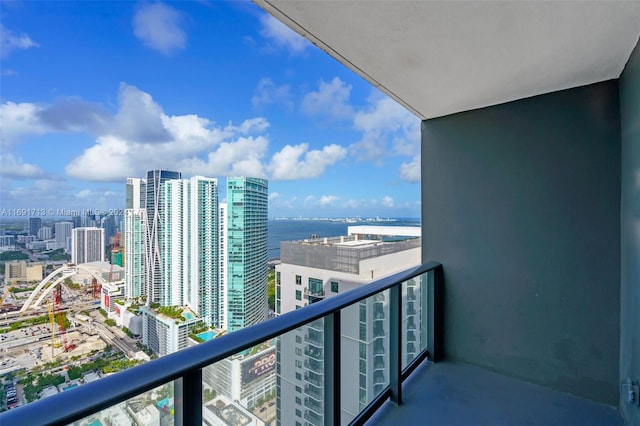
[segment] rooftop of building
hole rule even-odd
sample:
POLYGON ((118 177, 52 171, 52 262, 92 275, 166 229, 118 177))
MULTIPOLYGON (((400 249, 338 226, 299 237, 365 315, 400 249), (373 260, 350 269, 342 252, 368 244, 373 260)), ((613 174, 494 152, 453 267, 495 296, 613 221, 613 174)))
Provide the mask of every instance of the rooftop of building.
POLYGON ((223 421, 227 426, 246 426, 252 424, 264 424, 258 418, 247 411, 247 410, 223 396, 219 396, 204 406, 205 411, 209 411, 218 418, 223 421))
POLYGON ((148 311, 153 313, 157 318, 164 320, 169 320, 173 319, 181 321, 187 321, 200 320, 199 316, 195 313, 187 306, 161 306, 153 302, 151 305, 145 307, 148 311))

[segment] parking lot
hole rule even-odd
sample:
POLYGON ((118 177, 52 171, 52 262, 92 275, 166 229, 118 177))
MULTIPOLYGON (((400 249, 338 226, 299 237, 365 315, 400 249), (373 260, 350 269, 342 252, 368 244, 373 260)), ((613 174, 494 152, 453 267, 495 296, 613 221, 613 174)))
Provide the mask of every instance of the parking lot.
POLYGON ((12 408, 16 407, 18 404, 18 389, 17 389, 15 384, 14 383, 10 383, 5 386, 6 402, 6 404, 9 409, 12 408))

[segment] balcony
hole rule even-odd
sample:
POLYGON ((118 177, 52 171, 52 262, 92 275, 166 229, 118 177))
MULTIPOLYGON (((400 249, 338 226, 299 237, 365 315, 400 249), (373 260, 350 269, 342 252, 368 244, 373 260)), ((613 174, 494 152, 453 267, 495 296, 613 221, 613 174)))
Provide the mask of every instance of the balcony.
POLYGON ((306 359, 304 362, 304 367, 309 370, 313 372, 318 374, 322 374, 324 371, 323 362, 312 359, 306 359))
MULTIPOLYGON (((348 423, 382 425, 419 424, 521 424, 604 425, 640 424, 640 408, 626 401, 619 388, 624 379, 640 380, 638 297, 640 293, 638 218, 638 194, 640 88, 640 6, 635 2, 382 2, 375 7, 363 2, 289 2, 278 0, 256 0, 259 4, 422 118, 421 163, 423 223, 423 259, 436 259, 446 266, 429 264, 332 297, 269 321, 0 415, 2 425, 63 424, 75 421, 172 381, 177 397, 176 424, 201 424, 201 368, 318 319, 324 317, 324 388, 328 396, 322 417, 306 409, 304 416, 311 424, 341 424, 340 310, 389 288, 389 384, 374 385, 375 398, 348 423), (403 354, 400 282, 412 288, 423 285, 420 274, 433 271, 433 281, 419 292, 431 301, 421 314, 429 316, 426 347, 404 370, 400 366, 403 354), (446 298, 441 293, 446 271, 446 298)), ((374 312, 375 322, 386 318, 383 310, 374 312)))
POLYGON ((323 353, 322 349, 311 346, 309 346, 305 349, 304 354, 307 356, 312 359, 322 361, 323 359, 323 353))
MULTIPOLYGON (((305 352, 310 357, 304 361, 305 379, 308 383, 304 390, 307 396, 304 401, 306 408, 304 418, 312 424, 324 424, 323 419, 333 419, 334 424, 340 423, 341 409, 340 383, 341 377, 341 327, 340 314, 343 309, 350 307, 358 308, 361 301, 390 288, 391 304, 402 303, 400 285, 408 276, 431 275, 432 288, 442 285, 441 266, 437 263, 431 263, 397 273, 351 291, 339 294, 320 303, 279 316, 266 322, 225 335, 221 337, 104 378, 2 414, 0 420, 3 425, 50 424, 66 424, 75 422, 104 411, 106 416, 117 404, 135 399, 147 392, 167 384, 173 387, 174 394, 182 396, 175 398, 175 422, 185 424, 202 424, 203 368, 288 332, 299 329, 323 317, 323 334, 329 338, 324 342, 320 342, 306 334, 305 340, 315 342, 320 347, 308 346, 305 352), (332 401, 326 401, 323 395, 333 395, 332 401)), ((413 366, 400 372, 400 339, 390 337, 390 344, 397 349, 390 357, 390 365, 396 365, 388 373, 394 383, 400 384, 409 374, 411 368, 421 363, 437 350, 437 340, 434 335, 430 352, 426 350, 413 360, 413 366)), ((397 384, 385 385, 386 371, 379 365, 373 374, 374 382, 379 385, 380 395, 353 420, 357 423, 370 416, 378 407, 381 401, 399 394, 397 384)), ((399 329, 401 325, 401 309, 391 308, 390 313, 390 326, 399 329)), ((384 350, 381 344, 373 347, 384 350)))
POLYGON ((312 425, 317 426, 322 426, 324 425, 323 418, 321 415, 317 414, 314 412, 309 410, 305 410, 304 417, 305 420, 309 421, 312 425))
POLYGON ((305 342, 310 344, 319 348, 321 348, 324 346, 324 342, 320 337, 313 334, 307 334, 303 337, 305 342))
POLYGON ((375 326, 373 331, 374 335, 374 337, 383 337, 385 336, 385 332, 383 327, 379 326, 375 326))
POLYGON ((318 415, 322 415, 323 411, 323 404, 322 404, 315 400, 310 398, 305 398, 304 403, 304 407, 308 408, 318 415))
POLYGON ((319 402, 322 402, 324 398, 322 391, 314 386, 307 385, 304 389, 305 394, 319 402))
POLYGON ((307 297, 311 296, 312 297, 321 299, 325 297, 325 293, 323 289, 311 289, 305 288, 304 292, 304 296, 307 297))
POLYGON ((322 375, 317 374, 308 372, 305 372, 304 379, 308 382, 312 384, 320 389, 323 386, 322 375))

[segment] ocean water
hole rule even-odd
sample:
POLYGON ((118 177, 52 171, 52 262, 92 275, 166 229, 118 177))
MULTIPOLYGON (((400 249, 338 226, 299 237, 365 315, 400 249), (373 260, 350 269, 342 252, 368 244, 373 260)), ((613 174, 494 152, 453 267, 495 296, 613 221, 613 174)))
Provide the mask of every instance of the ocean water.
POLYGON ((308 239, 314 234, 321 238, 347 235, 347 230, 348 226, 366 225, 389 226, 420 226, 420 221, 417 219, 396 219, 392 221, 376 222, 378 221, 358 221, 354 222, 323 220, 312 220, 269 220, 268 227, 268 259, 279 258, 280 254, 280 242, 308 239))

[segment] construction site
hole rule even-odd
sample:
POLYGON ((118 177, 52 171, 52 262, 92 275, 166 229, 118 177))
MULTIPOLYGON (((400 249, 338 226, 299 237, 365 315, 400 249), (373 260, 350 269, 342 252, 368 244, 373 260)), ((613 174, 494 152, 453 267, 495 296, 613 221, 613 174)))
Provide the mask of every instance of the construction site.
MULTIPOLYGON (((39 282, 21 282, 3 283, 0 292, 3 301, 0 316, 0 381, 16 387, 17 392, 4 396, 0 402, 0 408, 7 409, 83 384, 79 374, 92 373, 94 377, 133 365, 141 361, 135 359, 140 352, 139 339, 129 336, 109 320, 103 308, 115 289, 122 288, 123 268, 113 262, 96 262, 79 265, 64 263, 39 282)), ((121 252, 117 238, 111 245, 112 261, 121 252)))

